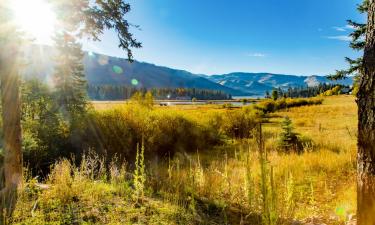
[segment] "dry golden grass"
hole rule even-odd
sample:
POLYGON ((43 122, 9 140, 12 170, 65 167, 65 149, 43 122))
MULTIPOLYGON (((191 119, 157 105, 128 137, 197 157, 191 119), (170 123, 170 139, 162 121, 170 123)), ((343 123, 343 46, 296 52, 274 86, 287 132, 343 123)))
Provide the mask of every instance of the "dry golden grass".
MULTIPOLYGON (((350 214, 355 214, 356 200, 355 175, 356 165, 356 105, 352 96, 326 97, 322 105, 306 106, 280 111, 269 115, 269 121, 263 125, 263 131, 268 162, 261 164, 258 148, 254 140, 229 140, 224 144, 213 149, 193 149, 197 154, 177 153, 169 162, 147 165, 146 202, 139 205, 132 198, 133 193, 132 182, 125 171, 110 174, 119 174, 117 178, 110 177, 99 170, 91 171, 82 167, 78 168, 65 161, 57 163, 46 183, 50 186, 47 190, 41 190, 35 186, 35 180, 28 181, 16 209, 14 223, 25 224, 36 224, 87 221, 98 224, 129 224, 133 223, 148 224, 259 224, 259 219, 269 214, 280 223, 290 224, 290 219, 302 220, 316 216, 327 224, 344 224, 350 214), (304 154, 287 154, 277 150, 278 137, 281 131, 280 123, 286 116, 290 117, 298 133, 302 136, 312 139, 312 144, 304 147, 304 154), (269 206, 268 213, 263 209, 265 200, 269 206)), ((201 123, 209 123, 212 116, 235 111, 240 109, 224 109, 218 105, 155 107, 153 113, 173 113, 180 114, 201 123)), ((99 103, 93 106, 98 110, 120 107, 124 103, 114 104, 99 103)))
MULTIPOLYGON (((274 116, 279 117, 289 116, 294 123, 297 132, 312 139, 315 146, 313 152, 305 153, 301 155, 288 155, 277 158, 283 162, 275 162, 275 164, 280 165, 294 171, 296 179, 306 182, 310 179, 314 182, 316 202, 315 206, 318 210, 316 211, 324 210, 326 214, 331 216, 336 215, 342 217, 351 213, 355 215, 356 201, 355 181, 356 159, 357 109, 354 96, 334 96, 325 98, 323 105, 294 108, 287 111, 275 113, 274 116)), ((282 118, 275 118, 270 121, 275 122, 267 127, 269 132, 277 133, 280 128, 277 124, 282 118)), ((305 205, 308 207, 314 205, 305 205)))
MULTIPOLYGON (((355 103, 355 98, 352 96, 334 96, 325 98, 324 105, 294 108, 290 110, 276 113, 275 112, 274 116, 284 117, 287 116, 291 118, 295 126, 296 130, 302 134, 313 138, 316 143, 321 145, 320 150, 347 151, 355 152, 356 147, 357 123, 357 107, 355 103)), ((279 130, 281 127, 276 124, 276 126, 270 126, 270 130, 279 130)), ((280 122, 280 118, 270 120, 274 122, 280 122)))
MULTIPOLYGON (((356 201, 355 182, 356 154, 356 108, 354 97, 348 96, 327 97, 322 105, 308 106, 290 109, 272 114, 268 124, 264 124, 264 131, 269 163, 268 167, 269 173, 272 166, 274 187, 272 191, 277 196, 275 214, 282 218, 291 217, 302 219, 316 216, 330 224, 340 224, 347 220, 350 214, 355 214, 356 201), (276 148, 279 134, 281 130, 280 123, 285 116, 291 117, 297 132, 313 141, 311 146, 305 146, 305 152, 301 154, 290 154, 280 153, 276 148), (292 207, 285 207, 288 205, 295 205, 292 207)), ((174 171, 168 173, 169 178, 165 177, 159 180, 164 184, 164 188, 169 191, 173 187, 180 192, 184 190, 201 198, 228 207, 235 207, 247 213, 254 212, 262 213, 262 195, 261 187, 262 183, 259 156, 256 145, 252 140, 234 146, 221 148, 216 151, 206 152, 176 159, 169 165, 174 171)), ((190 112, 197 115, 203 112, 190 112)), ((168 174, 163 171, 158 174, 168 174)))

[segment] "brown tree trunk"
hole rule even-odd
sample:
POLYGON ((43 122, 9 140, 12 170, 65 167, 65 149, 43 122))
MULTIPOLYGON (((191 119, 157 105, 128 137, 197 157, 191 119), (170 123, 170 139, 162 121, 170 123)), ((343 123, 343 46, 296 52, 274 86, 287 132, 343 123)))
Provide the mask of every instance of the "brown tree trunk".
POLYGON ((357 209, 358 225, 375 225, 375 0, 370 0, 368 12, 368 24, 366 36, 366 44, 364 52, 363 64, 363 70, 360 80, 358 96, 358 114, 359 118, 358 125, 358 171, 357 194, 357 198, 358 204, 357 209))
POLYGON ((16 203, 17 193, 17 189, 22 180, 22 162, 21 139, 21 116, 19 90, 19 76, 18 72, 20 69, 20 64, 17 59, 17 45, 6 45, 1 45, 0 58, 0 69, 1 91, 2 110, 3 130, 3 140, 4 160, 3 164, 4 180, 0 194, 1 206, 0 204, 1 214, 1 219, 0 224, 4 223, 5 216, 9 216, 12 212, 16 203))

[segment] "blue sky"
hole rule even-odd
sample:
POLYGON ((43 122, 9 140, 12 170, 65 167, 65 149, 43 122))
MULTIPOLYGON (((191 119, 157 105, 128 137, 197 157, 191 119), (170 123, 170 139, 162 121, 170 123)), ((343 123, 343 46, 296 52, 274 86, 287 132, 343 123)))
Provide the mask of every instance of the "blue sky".
MULTIPOLYGON (((130 0, 132 11, 127 17, 129 22, 140 26, 140 30, 132 30, 138 40, 143 43, 143 49, 134 50, 135 59, 160 65, 185 70, 199 74, 222 74, 232 72, 266 72, 305 75, 319 74, 324 75, 331 73, 336 69, 345 68, 346 64, 344 60, 345 55, 353 57, 360 55, 348 47, 347 36, 351 29, 346 26, 346 20, 351 19, 363 22, 364 16, 357 13, 356 6, 361 0, 213 0, 130 0)), ((106 32, 103 36, 101 42, 89 42, 84 45, 84 49, 114 56, 126 57, 126 53, 117 48, 116 34, 112 32, 106 32)))

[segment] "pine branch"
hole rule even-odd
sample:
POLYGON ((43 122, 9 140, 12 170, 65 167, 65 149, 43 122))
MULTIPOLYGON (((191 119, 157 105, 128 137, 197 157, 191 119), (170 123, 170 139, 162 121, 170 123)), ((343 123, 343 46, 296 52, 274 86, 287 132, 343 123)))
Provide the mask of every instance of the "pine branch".
POLYGON ((365 47, 366 42, 365 41, 361 41, 355 42, 354 41, 350 43, 350 47, 355 50, 359 51, 364 49, 365 47))
POLYGON ((369 0, 364 0, 362 4, 360 4, 357 6, 357 10, 361 13, 367 13, 369 5, 369 0))
POLYGON ((335 74, 329 75, 327 77, 328 79, 333 80, 339 80, 347 78, 348 75, 350 74, 348 70, 336 70, 335 74))
MULTIPOLYGON (((365 47, 366 44, 365 37, 367 26, 367 24, 358 23, 351 20, 347 20, 349 26, 350 26, 355 30, 349 35, 352 39, 349 46, 353 49, 358 51, 362 51, 365 47)), ((349 69, 340 70, 336 70, 335 74, 334 74, 327 76, 328 79, 333 80, 345 79, 347 76, 360 73, 363 63, 362 65, 363 58, 359 58, 354 60, 347 57, 346 56, 346 61, 347 61, 349 65, 349 69)), ((358 11, 362 13, 366 13, 368 9, 369 2, 368 0, 364 0, 362 4, 358 5, 358 11)))

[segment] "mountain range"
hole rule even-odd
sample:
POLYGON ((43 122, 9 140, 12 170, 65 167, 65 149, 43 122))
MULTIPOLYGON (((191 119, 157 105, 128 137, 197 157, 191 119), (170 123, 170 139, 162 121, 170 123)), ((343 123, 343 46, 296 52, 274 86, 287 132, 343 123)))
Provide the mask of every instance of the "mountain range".
MULTIPOLYGON (((235 96, 264 96, 265 92, 277 88, 285 89, 291 87, 315 86, 321 83, 334 83, 323 76, 301 76, 280 74, 262 73, 234 73, 219 75, 200 75, 191 73, 187 71, 160 66, 144 62, 135 61, 131 63, 126 59, 108 56, 90 52, 86 52, 84 56, 84 65, 86 78, 89 84, 94 85, 117 85, 134 86, 140 88, 192 88, 214 90, 219 90, 235 96)), ((51 47, 45 46, 32 46, 26 53, 27 59, 31 59, 25 71, 25 77, 36 76, 49 82, 52 77, 54 65, 55 50, 51 47)), ((337 82, 346 85, 351 85, 353 80, 351 78, 337 82)))
POLYGON ((313 87, 323 83, 331 84, 335 84, 335 83, 349 86, 353 84, 353 78, 348 78, 344 80, 332 81, 323 76, 314 75, 308 76, 287 75, 283 74, 261 73, 242 73, 233 73, 221 75, 217 75, 207 76, 208 79, 215 82, 228 87, 245 92, 251 92, 257 95, 264 96, 265 91, 270 91, 276 88, 287 89, 290 87, 313 87))

